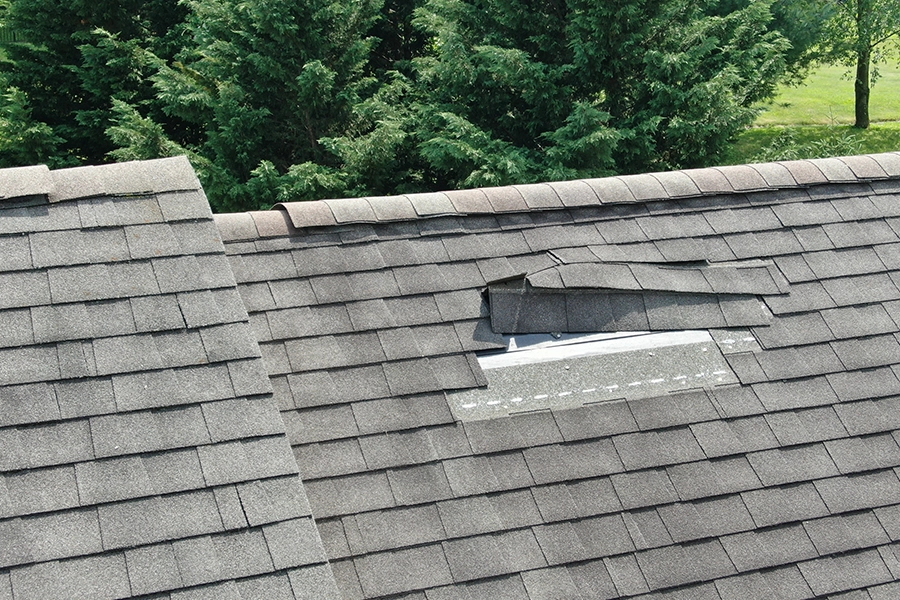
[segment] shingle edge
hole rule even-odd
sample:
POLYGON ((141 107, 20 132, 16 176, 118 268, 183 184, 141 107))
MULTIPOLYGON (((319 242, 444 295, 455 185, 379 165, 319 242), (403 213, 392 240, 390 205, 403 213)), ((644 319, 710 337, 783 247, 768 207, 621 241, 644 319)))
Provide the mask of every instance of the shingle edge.
POLYGON ((45 164, 36 166, 19 167, 0 170, 0 208, 4 200, 33 196, 48 196, 53 189, 53 185, 49 169, 45 164))
MULTIPOLYGON (((598 197, 600 205, 665 201, 714 194, 737 194, 841 183, 856 183, 900 179, 900 152, 857 156, 762 163, 681 170, 546 183, 558 197, 563 206, 596 205, 595 201, 578 198, 570 203, 563 190, 579 183, 585 186, 579 193, 589 190, 598 197), (619 193, 603 193, 618 189, 619 193), (688 195, 691 188, 697 191, 688 195)), ((448 215, 493 214, 529 211, 528 203, 520 197, 523 186, 501 186, 425 194, 390 197, 403 198, 414 206, 417 216, 399 220, 425 219, 448 215)), ((393 221, 399 218, 378 216, 377 204, 382 198, 335 199, 278 203, 272 208, 286 212, 294 229, 393 221), (345 200, 349 210, 352 202, 366 202, 375 208, 376 217, 349 218, 348 214, 335 215, 335 206, 342 208, 345 200)))
POLYGON ((104 195, 128 195, 144 193, 158 193, 201 189, 200 182, 186 156, 180 156, 144 161, 136 161, 96 166, 88 166, 50 171, 51 188, 48 201, 55 202, 104 195))

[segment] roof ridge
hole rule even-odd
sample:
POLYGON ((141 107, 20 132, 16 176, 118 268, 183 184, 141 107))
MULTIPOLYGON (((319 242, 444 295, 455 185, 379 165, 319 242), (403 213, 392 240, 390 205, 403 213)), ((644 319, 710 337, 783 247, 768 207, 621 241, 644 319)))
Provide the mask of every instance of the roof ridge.
POLYGON ((31 166, 0 169, 0 206, 12 200, 36 196, 48 196, 53 187, 49 169, 46 165, 31 166))
POLYGON ((225 241, 289 235, 299 230, 314 227, 405 221, 442 216, 512 213, 539 210, 662 201, 710 195, 723 195, 808 187, 825 184, 863 182, 900 179, 900 152, 713 167, 555 182, 516 185, 391 196, 331 199, 277 203, 272 209, 284 213, 277 218, 268 210, 215 216, 225 241))
POLYGON ((103 195, 127 195, 201 189, 201 185, 186 156, 179 156, 143 161, 133 161, 103 165, 66 168, 52 171, 45 165, 0 169, 0 206, 4 201, 40 196, 52 203, 103 195))
POLYGON ((50 171, 53 188, 49 196, 50 203, 102 195, 127 195, 194 190, 200 189, 201 185, 186 155, 142 161, 133 161, 93 166, 84 166, 50 171))

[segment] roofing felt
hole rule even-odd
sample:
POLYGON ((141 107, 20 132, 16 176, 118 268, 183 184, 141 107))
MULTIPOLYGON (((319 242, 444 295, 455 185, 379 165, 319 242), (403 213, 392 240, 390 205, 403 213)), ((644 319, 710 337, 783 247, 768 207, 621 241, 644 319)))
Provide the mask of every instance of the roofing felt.
MULTIPOLYGON (((900 390, 899 320, 900 154, 884 154, 395 197, 281 204, 274 211, 215 216, 261 351, 338 585, 345 598, 813 598, 840 594, 871 599, 896 596, 900 570, 894 547, 900 535, 893 516, 900 508, 900 459, 895 412, 900 390), (564 402, 532 412, 495 411, 492 418, 460 420, 448 407, 488 383, 475 354, 505 349, 503 334, 639 330, 673 331, 686 328, 708 330, 733 375, 677 392, 564 402)), ((549 389, 563 381, 550 367, 535 380, 549 389)), ((585 391, 559 387, 559 395, 585 391)))
MULTIPOLYGON (((900 416, 900 153, 414 195, 281 204, 275 210, 213 216, 184 158, 54 172, 38 166, 0 173, 0 597, 395 598, 423 600, 499 598, 894 598, 900 591, 900 416), (567 402, 461 421, 450 406, 462 396, 492 390, 477 355, 505 350, 509 333, 644 330, 676 332, 687 327, 708 331, 728 375, 685 387, 676 373, 648 394, 590 399, 587 387, 552 389, 567 402)), ((647 348, 636 371, 666 358, 647 348)), ((552 369, 538 381, 551 389, 563 381, 552 369)))
POLYGON ((0 396, 0 598, 153 598, 337 598, 336 589, 261 358, 207 201, 186 159, 166 160, 49 172, 42 167, 6 170, 0 176, 0 396))

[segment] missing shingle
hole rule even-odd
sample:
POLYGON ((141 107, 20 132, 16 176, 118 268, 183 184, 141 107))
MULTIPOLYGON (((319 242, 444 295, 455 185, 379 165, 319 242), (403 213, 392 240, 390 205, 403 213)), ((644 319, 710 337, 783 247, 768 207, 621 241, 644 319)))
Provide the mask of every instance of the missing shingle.
POLYGON ((549 334, 539 335, 507 336, 507 351, 479 354, 478 360, 487 381, 487 387, 447 393, 451 411, 459 421, 479 420, 551 409, 564 409, 609 402, 663 396, 673 393, 737 383, 737 379, 711 335, 705 331, 681 331, 660 333, 638 332, 581 335, 564 334, 557 338, 549 334))

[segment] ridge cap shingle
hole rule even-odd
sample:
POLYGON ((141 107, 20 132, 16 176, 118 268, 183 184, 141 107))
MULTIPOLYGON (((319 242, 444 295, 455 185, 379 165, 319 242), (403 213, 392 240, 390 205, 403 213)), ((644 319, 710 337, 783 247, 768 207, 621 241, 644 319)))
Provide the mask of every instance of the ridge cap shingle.
POLYGON ((5 169, 0 169, 0 208, 6 200, 34 196, 49 196, 53 188, 53 183, 49 168, 45 164, 33 166, 17 167, 5 169))
MULTIPOLYGON (((597 202, 589 201, 589 205, 630 204, 674 200, 706 195, 730 195, 841 183, 862 183, 874 181, 900 179, 900 151, 878 154, 723 166, 615 176, 536 184, 550 187, 564 206, 568 206, 564 184, 586 184, 598 197, 597 202)), ((542 206, 518 201, 523 191, 537 189, 533 183, 486 188, 384 197, 346 198, 277 203, 272 209, 286 212, 295 230, 317 227, 416 220, 451 215, 492 214, 559 209, 555 202, 542 206), (372 212, 371 208, 388 199, 404 199, 414 205, 427 201, 429 210, 415 209, 415 217, 408 211, 385 210, 372 212), (462 193, 495 200, 491 202, 455 202, 453 195, 462 193)), ((575 203, 585 204, 584 198, 575 203)))
POLYGON ((143 161, 133 161, 103 165, 76 167, 49 171, 50 188, 48 195, 51 203, 103 195, 108 196, 197 190, 201 188, 199 180, 186 156, 179 156, 143 161))

